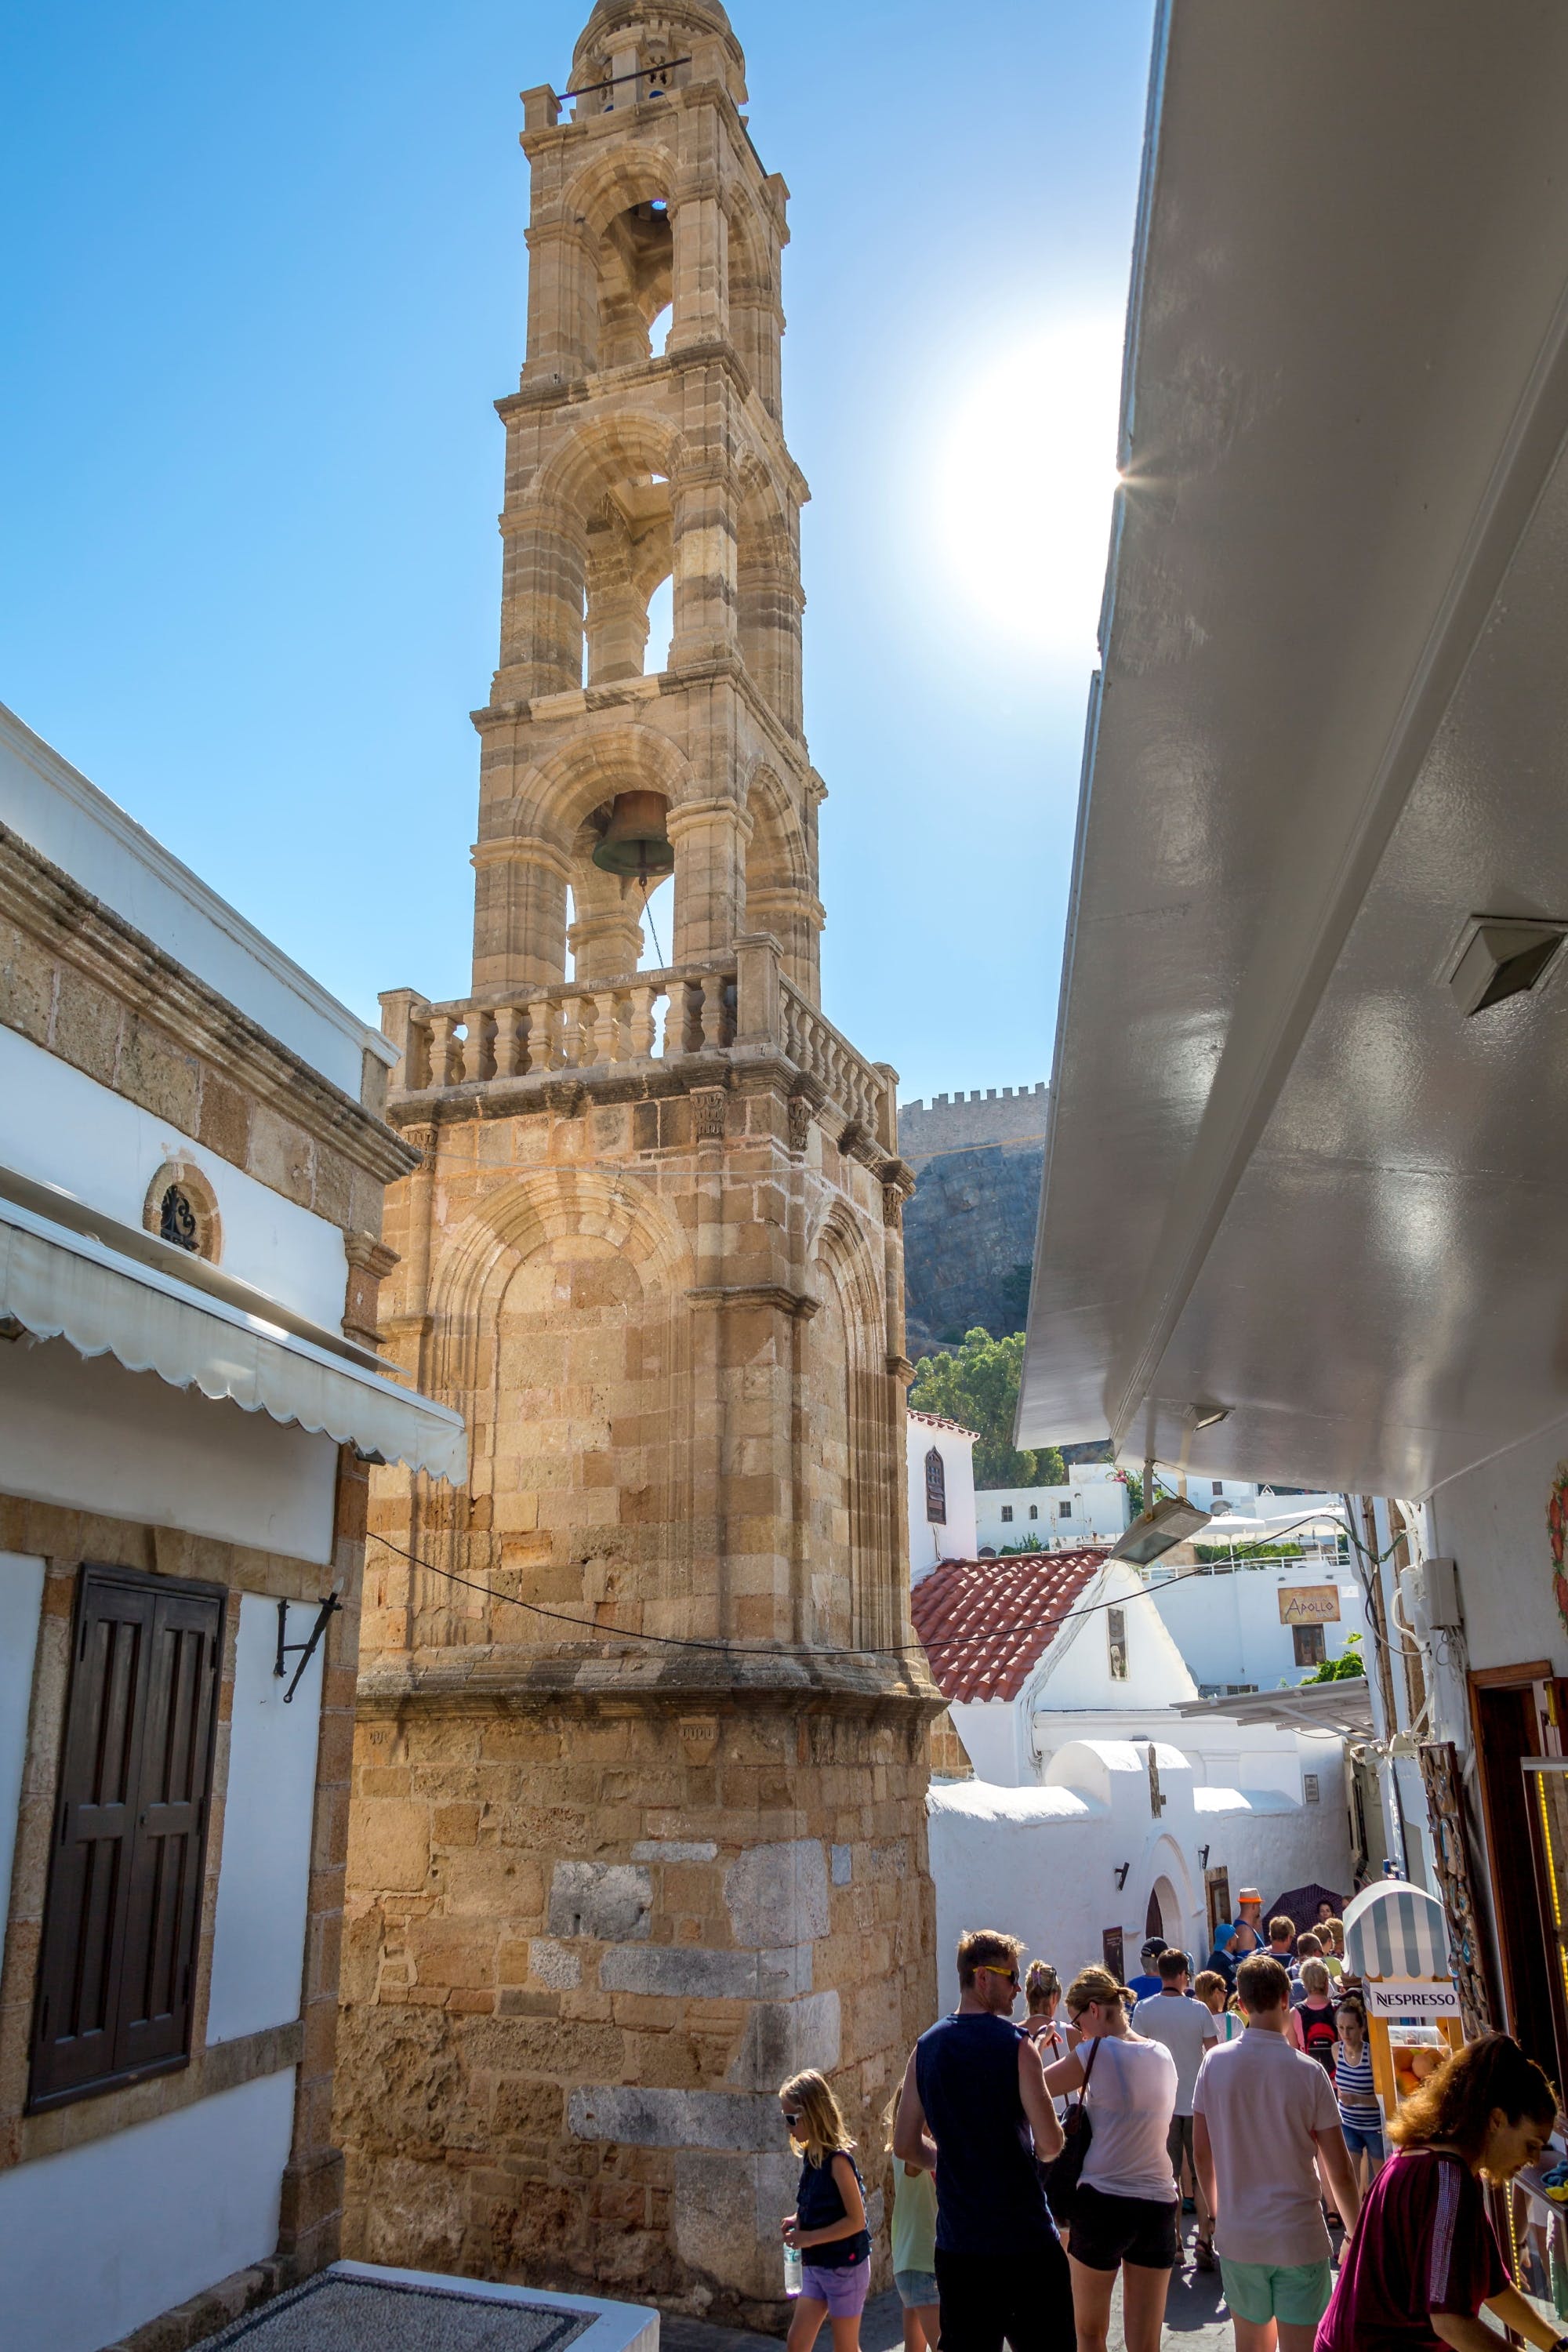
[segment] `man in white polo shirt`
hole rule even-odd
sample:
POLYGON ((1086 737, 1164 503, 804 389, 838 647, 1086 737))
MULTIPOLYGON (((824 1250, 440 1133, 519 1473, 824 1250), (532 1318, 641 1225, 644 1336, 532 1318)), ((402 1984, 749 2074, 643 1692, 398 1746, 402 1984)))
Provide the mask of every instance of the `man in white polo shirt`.
POLYGON ((1310 2352, 1331 2293, 1331 2246, 1320 2203, 1319 2158, 1348 2233, 1353 2232, 1360 2208, 1359 2191, 1341 2129, 1333 2091, 1325 2070, 1286 2039, 1291 1982, 1279 1961, 1260 1953, 1242 1962, 1237 1989, 1248 2023, 1240 2039, 1215 2048, 1203 2062, 1194 2094, 1194 2162, 1212 2210, 1226 2298, 1234 2322, 1237 2352, 1273 2352, 1276 2326, 1280 2352, 1310 2352))

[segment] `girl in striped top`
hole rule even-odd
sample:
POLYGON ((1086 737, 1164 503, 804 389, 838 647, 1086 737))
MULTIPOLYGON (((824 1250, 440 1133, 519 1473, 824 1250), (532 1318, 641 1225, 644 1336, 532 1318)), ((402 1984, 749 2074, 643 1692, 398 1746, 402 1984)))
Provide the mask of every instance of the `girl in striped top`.
POLYGON ((1335 2054, 1334 2081, 1342 2126, 1359 2185, 1361 2181, 1361 2158, 1364 2153, 1367 2163, 1366 2187, 1377 2176, 1384 2158, 1381 2109, 1374 2088, 1364 2009, 1358 1996, 1348 1993, 1339 2005, 1337 2015, 1339 2036, 1335 2054))

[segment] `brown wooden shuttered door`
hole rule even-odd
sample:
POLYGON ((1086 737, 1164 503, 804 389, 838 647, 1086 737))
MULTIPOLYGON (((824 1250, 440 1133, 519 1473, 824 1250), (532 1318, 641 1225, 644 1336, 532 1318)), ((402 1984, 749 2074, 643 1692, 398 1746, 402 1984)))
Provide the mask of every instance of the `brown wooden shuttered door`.
POLYGON ((60 1781, 39 1966, 29 2097, 35 2110, 187 2063, 222 1640, 224 1597, 219 1590, 89 1567, 81 1571, 60 1781))

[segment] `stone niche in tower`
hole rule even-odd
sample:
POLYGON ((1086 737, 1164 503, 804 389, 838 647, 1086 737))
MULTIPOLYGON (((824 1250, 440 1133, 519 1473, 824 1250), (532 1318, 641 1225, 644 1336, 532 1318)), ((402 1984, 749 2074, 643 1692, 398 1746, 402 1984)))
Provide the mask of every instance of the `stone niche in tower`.
POLYGON ((759 164, 743 122, 744 59, 721 8, 603 0, 578 45, 568 98, 526 92, 524 143, 531 168, 529 341, 520 389, 499 404, 507 436, 500 660, 483 710, 472 994, 443 1004, 399 988, 382 1000, 400 1055, 387 1112, 422 1155, 388 1202, 390 1340, 409 1374, 465 1413, 473 1470, 464 1495, 384 1470, 374 1475, 350 1870, 339 2125, 348 2160, 349 2251, 374 2259, 657 2297, 667 2307, 773 2325, 782 2309, 778 2222, 794 2186, 773 2094, 802 2064, 830 2073, 864 2149, 935 1996, 924 1811, 926 1724, 939 1706, 909 1630, 904 1506, 901 1204, 913 1181, 897 1150, 895 1073, 865 1060, 818 1003, 817 780, 801 731, 798 516, 806 490, 784 444, 777 391, 786 190, 759 164), (652 958, 638 887, 595 862, 620 794, 653 795, 675 860, 670 960, 652 958), (673 579, 674 641, 648 660, 648 605, 673 579))

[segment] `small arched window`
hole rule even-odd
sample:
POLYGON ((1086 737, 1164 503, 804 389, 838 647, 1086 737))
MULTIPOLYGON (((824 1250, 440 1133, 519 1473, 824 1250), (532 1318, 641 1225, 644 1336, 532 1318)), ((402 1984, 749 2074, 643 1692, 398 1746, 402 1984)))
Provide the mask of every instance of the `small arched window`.
POLYGON ((940 1450, 934 1445, 929 1449, 924 1461, 926 1502, 926 1516, 929 1523, 946 1526, 945 1492, 945 1467, 940 1450))
POLYGON ((173 1247, 216 1263, 220 1252, 220 1223, 216 1195, 205 1173, 192 1162, 179 1160, 166 1162, 154 1176, 146 1194, 143 1213, 144 1228, 173 1247))
POLYGON ((1038 1506, 1030 1504, 1028 1515, 1031 1521, 1037 1520, 1038 1517, 1038 1506))

